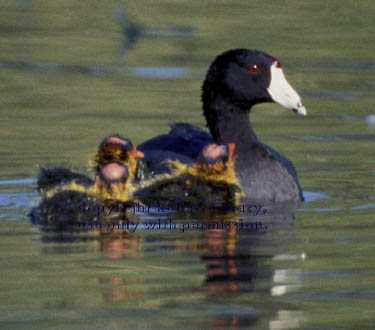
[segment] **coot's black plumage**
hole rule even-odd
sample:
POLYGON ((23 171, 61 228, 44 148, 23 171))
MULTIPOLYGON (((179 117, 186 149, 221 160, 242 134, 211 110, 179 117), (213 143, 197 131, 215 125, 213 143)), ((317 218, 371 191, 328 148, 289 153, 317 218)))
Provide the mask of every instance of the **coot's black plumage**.
POLYGON ((219 144, 235 143, 236 149, 234 158, 237 177, 246 196, 251 199, 276 202, 293 201, 303 200, 302 191, 297 178, 297 174, 291 161, 268 146, 260 142, 251 126, 249 115, 251 107, 256 104, 266 102, 275 102, 300 114, 306 115, 306 110, 299 96, 285 79, 279 61, 273 57, 261 51, 244 49, 234 49, 219 55, 210 66, 202 88, 203 113, 212 136, 201 129, 187 124, 178 124, 173 126, 169 134, 154 138, 139 145, 138 149, 144 152, 149 167, 157 172, 165 169, 160 164, 161 159, 170 158, 186 162, 191 162, 196 158, 203 146, 214 141, 219 144))

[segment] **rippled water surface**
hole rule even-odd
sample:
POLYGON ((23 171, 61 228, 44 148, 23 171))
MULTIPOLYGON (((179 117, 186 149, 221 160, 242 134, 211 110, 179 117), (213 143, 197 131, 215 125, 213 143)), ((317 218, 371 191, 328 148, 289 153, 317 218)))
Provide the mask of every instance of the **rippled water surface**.
POLYGON ((2 0, 0 8, 0 329, 373 329, 375 321, 375 247, 374 78, 374 1, 271 1, 151 1, 2 0), (108 235, 94 231, 78 236, 46 234, 30 223, 27 214, 38 201, 33 185, 39 166, 63 165, 90 174, 88 162, 102 137, 117 132, 132 139, 135 144, 168 130, 169 121, 185 121, 205 127, 200 108, 200 87, 209 64, 216 55, 227 49, 240 47, 261 49, 280 59, 289 82, 302 94, 308 113, 307 117, 298 116, 274 104, 259 105, 252 110, 252 123, 261 139, 290 158, 298 170, 306 201, 293 210, 268 209, 266 214, 256 216, 246 208, 215 216, 204 211, 177 213, 158 211, 137 213, 136 230, 108 235), (262 222, 263 227, 256 230, 196 228, 207 221, 220 223, 262 222))

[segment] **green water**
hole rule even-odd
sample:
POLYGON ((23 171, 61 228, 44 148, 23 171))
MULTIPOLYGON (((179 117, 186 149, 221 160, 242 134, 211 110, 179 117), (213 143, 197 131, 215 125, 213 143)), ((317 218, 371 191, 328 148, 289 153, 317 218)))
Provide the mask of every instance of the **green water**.
MULTIPOLYGON (((374 113, 374 2, 369 0, 353 1, 177 1, 61 0, 51 1, 3 0, 0 4, 0 320, 0 329, 349 329, 373 329, 375 304, 374 215, 375 201, 374 126, 367 116, 374 113), (307 117, 298 116, 274 104, 259 105, 252 110, 252 124, 261 139, 290 158, 298 170, 300 181, 308 199, 289 217, 258 233, 215 231, 138 229, 132 234, 116 237, 89 235, 69 241, 42 233, 25 217, 37 199, 31 180, 41 165, 65 165, 89 174, 88 162, 101 138, 116 132, 131 138, 135 144, 166 131, 170 121, 185 121, 204 127, 200 106, 200 87, 209 64, 216 55, 227 49, 238 47, 261 49, 279 58, 289 81, 303 97, 308 113, 307 117), (121 52, 124 40, 118 18, 122 9, 143 28, 143 34, 129 51, 121 52)), ((193 214, 182 218, 171 216, 179 224, 194 222, 198 216, 193 214)), ((140 214, 141 222, 170 216, 140 214)), ((243 215, 234 214, 231 221, 243 215)))

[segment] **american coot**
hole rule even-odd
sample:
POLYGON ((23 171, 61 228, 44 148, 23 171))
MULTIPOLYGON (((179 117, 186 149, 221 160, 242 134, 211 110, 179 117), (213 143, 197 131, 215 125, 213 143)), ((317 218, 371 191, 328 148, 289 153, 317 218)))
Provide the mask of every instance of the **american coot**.
POLYGON ((79 231, 98 228, 114 219, 118 222, 126 216, 126 209, 134 203, 129 201, 127 196, 129 181, 129 174, 128 169, 124 165, 114 162, 105 165, 100 171, 99 175, 96 176, 95 183, 88 187, 83 186, 73 182, 60 187, 50 196, 46 196, 42 198, 38 206, 34 207, 29 215, 33 224, 41 225, 43 230, 64 231, 79 231))
POLYGON ((38 206, 34 207, 29 215, 33 223, 42 225, 43 229, 59 231, 77 231, 90 229, 90 225, 106 223, 115 217, 120 217, 117 221, 126 215, 126 208, 134 204, 128 197, 130 182, 137 171, 137 158, 143 157, 143 153, 138 151, 128 140, 115 135, 103 140, 99 146, 93 162, 95 173, 94 180, 83 174, 73 172, 65 168, 41 169, 37 183, 37 188, 42 198, 38 206), (89 227, 85 227, 86 223, 89 227))
POLYGON ((49 192, 54 191, 60 187, 69 184, 74 181, 79 185, 87 187, 91 186, 94 182, 91 178, 84 174, 74 172, 69 169, 63 167, 49 168, 42 167, 38 175, 37 180, 36 189, 42 197, 47 196, 49 192))
MULTIPOLYGON (((110 222, 124 220, 127 216, 127 209, 140 201, 153 206, 175 207, 177 202, 180 207, 205 207, 216 208, 231 207, 237 204, 241 193, 235 173, 233 155, 235 148, 234 144, 223 145, 209 144, 204 147, 195 164, 187 165, 177 161, 169 161, 174 173, 165 175, 160 175, 149 181, 142 182, 143 188, 132 184, 133 175, 123 163, 123 157, 119 157, 118 150, 106 147, 104 153, 101 143, 98 153, 106 156, 98 158, 95 180, 88 182, 74 179, 63 184, 58 184, 45 192, 38 206, 34 207, 29 215, 33 223, 41 225, 43 230, 66 231, 78 231, 96 228, 104 226, 110 222), (110 161, 111 157, 117 161, 110 161)), ((73 173, 75 178, 80 174, 73 173)))
POLYGON ((143 152, 140 151, 135 148, 130 140, 122 137, 118 135, 113 135, 106 138, 101 142, 99 146, 93 162, 93 167, 97 175, 104 165, 110 162, 118 162, 125 165, 129 170, 134 177, 137 177, 137 169, 138 171, 137 160, 139 158, 143 158, 144 156, 143 152))
POLYGON ((298 182, 297 174, 291 161, 265 144, 261 143, 253 130, 250 122, 249 113, 252 106, 259 103, 268 102, 275 102, 302 115, 306 115, 306 110, 299 96, 286 80, 279 61, 275 58, 261 51, 244 49, 234 49, 225 52, 217 57, 211 65, 206 76, 202 89, 203 112, 211 135, 199 128, 188 124, 181 123, 173 125, 169 134, 159 136, 140 144, 137 148, 145 153, 145 158, 150 169, 157 173, 165 171, 165 167, 160 162, 166 158, 175 159, 188 163, 195 159, 204 145, 214 142, 221 144, 235 143, 236 149, 234 157, 236 175, 240 183, 242 190, 249 199, 270 202, 298 201, 303 200, 302 191, 298 182))
POLYGON ((235 144, 220 145, 214 144, 210 144, 205 146, 195 162, 191 164, 184 164, 177 160, 171 160, 167 161, 172 173, 156 175, 152 180, 143 183, 144 187, 133 192, 132 196, 148 206, 174 208, 178 211, 183 211, 184 208, 195 209, 208 208, 212 210, 221 210, 231 208, 239 203, 241 192, 238 181, 235 174, 235 167, 233 159, 233 155, 235 148, 235 144))
MULTIPOLYGON (((130 171, 133 177, 137 178, 139 173, 138 172, 137 159, 144 157, 143 153, 135 148, 129 139, 124 138, 116 134, 106 137, 100 144, 92 162, 92 166, 95 172, 95 175, 99 175, 102 168, 107 164, 111 162, 117 162, 127 167, 130 171)), ((38 175, 36 190, 40 193, 41 196, 49 196, 62 187, 69 185, 74 184, 82 189, 87 189, 93 185, 94 181, 86 175, 74 172, 64 167, 59 167, 55 168, 41 168, 40 172, 38 175)))
POLYGON ((76 182, 73 182, 64 186, 60 187, 60 191, 63 190, 72 190, 77 191, 98 197, 105 201, 106 200, 115 200, 124 202, 128 201, 129 181, 129 171, 127 167, 120 163, 115 162, 111 162, 104 165, 97 176, 95 178, 94 184, 88 187, 76 184, 76 182))

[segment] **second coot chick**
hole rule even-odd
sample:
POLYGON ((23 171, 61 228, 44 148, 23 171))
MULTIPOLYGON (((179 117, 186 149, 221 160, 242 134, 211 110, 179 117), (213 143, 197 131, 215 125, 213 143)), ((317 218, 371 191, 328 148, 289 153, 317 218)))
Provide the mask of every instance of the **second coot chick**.
POLYGON ((241 193, 239 185, 235 173, 235 167, 233 159, 233 155, 235 148, 234 144, 223 145, 211 144, 204 147, 197 160, 191 164, 185 164, 178 161, 169 161, 168 165, 172 172, 171 174, 158 175, 150 182, 146 182, 146 187, 136 190, 132 196, 136 199, 149 206, 158 207, 158 206, 184 208, 208 208, 212 210, 225 209, 231 208, 238 204, 241 193))

